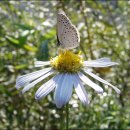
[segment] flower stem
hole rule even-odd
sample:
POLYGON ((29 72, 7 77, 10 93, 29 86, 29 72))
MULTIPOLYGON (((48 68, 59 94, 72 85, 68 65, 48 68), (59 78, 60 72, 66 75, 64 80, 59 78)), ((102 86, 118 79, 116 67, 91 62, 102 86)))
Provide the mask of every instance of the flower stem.
POLYGON ((69 104, 66 104, 66 130, 70 129, 69 128, 69 104))
POLYGON ((63 113, 63 109, 61 109, 60 112, 60 117, 61 115, 60 122, 60 130, 61 130, 65 129, 63 128, 64 124, 63 126, 64 122, 63 113))

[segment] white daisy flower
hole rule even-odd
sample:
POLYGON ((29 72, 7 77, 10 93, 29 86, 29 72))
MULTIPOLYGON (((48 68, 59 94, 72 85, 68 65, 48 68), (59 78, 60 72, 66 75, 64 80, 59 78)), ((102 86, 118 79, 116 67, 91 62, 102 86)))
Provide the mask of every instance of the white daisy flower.
POLYGON ((55 76, 41 86, 40 87, 37 91, 34 97, 38 100, 46 96, 52 91, 54 90, 54 100, 57 107, 60 108, 69 102, 70 99, 72 95, 73 88, 74 88, 76 93, 81 101, 84 105, 88 105, 89 103, 88 95, 83 85, 83 82, 87 85, 94 89, 96 92, 101 94, 103 93, 103 89, 98 85, 88 78, 87 75, 88 75, 97 80, 111 87, 119 94, 120 94, 120 90, 111 84, 96 75, 90 71, 89 70, 90 67, 98 67, 96 68, 103 67, 108 67, 113 66, 119 64, 115 62, 113 62, 108 58, 101 58, 96 60, 88 61, 83 61, 83 59, 81 55, 72 53, 71 51, 66 50, 64 51, 60 51, 60 54, 54 58, 53 58, 49 61, 43 62, 45 61, 36 61, 35 63, 35 67, 44 67, 43 69, 21 76, 18 77, 16 81, 16 88, 18 89, 22 87, 24 87, 22 91, 22 93, 24 93, 35 86, 37 84, 50 76, 55 74, 55 76))

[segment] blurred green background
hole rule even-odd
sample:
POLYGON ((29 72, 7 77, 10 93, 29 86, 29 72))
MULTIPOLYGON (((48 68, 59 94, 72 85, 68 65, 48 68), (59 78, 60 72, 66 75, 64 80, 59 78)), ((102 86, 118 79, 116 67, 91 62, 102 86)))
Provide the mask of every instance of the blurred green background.
POLYGON ((36 86, 28 92, 23 95, 15 88, 15 81, 17 76, 29 73, 38 69, 39 68, 34 68, 34 59, 43 60, 45 61, 57 55, 56 25, 57 15, 57 11, 59 8, 63 9, 79 31, 81 40, 79 50, 81 50, 85 60, 105 57, 109 57, 114 61, 118 62, 121 65, 107 69, 95 69, 95 73, 99 74, 103 78, 119 88, 122 92, 120 95, 116 94, 114 90, 96 81, 95 82, 102 86, 105 91, 103 95, 99 95, 87 86, 86 87, 91 102, 89 106, 85 107, 81 103, 74 92, 70 102, 69 129, 86 129, 90 130, 101 129, 109 129, 125 130, 130 129, 130 55, 130 0, 85 0, 87 1, 79 0, 62 0, 60 1, 39 1, 35 2, 29 1, 30 2, 23 1, 19 2, 13 1, 1 1, 0 4, 0 129, 16 130, 23 129, 30 129, 34 130, 45 129, 51 130, 64 128, 65 118, 65 109, 57 109, 54 103, 53 97, 53 93, 50 94, 45 98, 38 102, 34 98, 35 93, 39 86, 39 85, 36 86))

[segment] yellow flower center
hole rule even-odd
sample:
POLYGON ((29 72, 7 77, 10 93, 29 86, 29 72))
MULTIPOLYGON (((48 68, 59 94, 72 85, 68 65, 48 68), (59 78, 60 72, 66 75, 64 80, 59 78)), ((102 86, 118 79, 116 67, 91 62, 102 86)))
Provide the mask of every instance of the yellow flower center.
POLYGON ((60 54, 54 58, 51 59, 50 62, 53 68, 58 71, 61 72, 65 72, 74 73, 80 70, 83 65, 83 59, 81 55, 79 54, 75 54, 67 50, 60 50, 60 54))

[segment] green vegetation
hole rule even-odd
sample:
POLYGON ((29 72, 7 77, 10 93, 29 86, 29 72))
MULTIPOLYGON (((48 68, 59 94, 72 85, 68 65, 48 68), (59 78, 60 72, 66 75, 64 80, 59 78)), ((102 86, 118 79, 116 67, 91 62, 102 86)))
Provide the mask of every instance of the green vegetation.
POLYGON ((119 88, 122 92, 120 95, 116 94, 114 90, 103 85, 96 81, 105 91, 103 95, 99 95, 86 85, 86 89, 89 95, 90 105, 86 107, 81 104, 74 92, 69 105, 70 109, 69 114, 69 129, 86 129, 90 130, 92 129, 125 130, 130 129, 130 101, 129 103, 130 95, 130 0, 85 0, 87 1, 79 0, 62 0, 60 1, 44 1, 30 2, 23 1, 19 2, 13 1, 1 1, 0 4, 0 129, 16 130, 33 129, 31 130, 49 129, 51 130, 64 128, 65 118, 65 108, 61 109, 57 109, 54 103, 53 97, 53 93, 50 94, 45 98, 39 101, 34 100, 35 93, 40 85, 40 83, 28 92, 23 95, 15 87, 15 83, 17 75, 22 75, 39 69, 34 67, 34 60, 36 59, 45 61, 57 55, 56 24, 57 16, 57 9, 61 8, 66 12, 67 16, 71 19, 73 24, 79 29, 81 41, 78 50, 81 50, 85 60, 91 59, 95 59, 103 57, 109 57, 114 61, 119 63, 119 66, 106 69, 95 69, 94 71, 106 80, 119 88))

